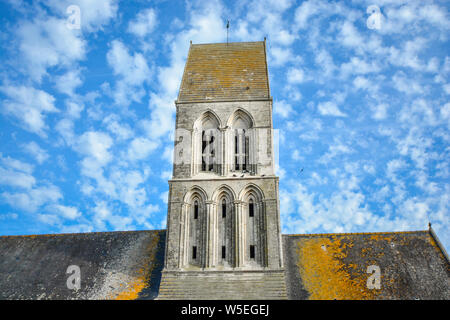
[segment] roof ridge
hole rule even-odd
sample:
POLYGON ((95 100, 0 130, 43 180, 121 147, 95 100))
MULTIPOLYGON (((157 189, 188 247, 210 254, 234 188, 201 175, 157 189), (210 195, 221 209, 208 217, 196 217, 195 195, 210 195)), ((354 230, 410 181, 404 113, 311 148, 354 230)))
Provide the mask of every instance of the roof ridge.
POLYGON ((415 231, 401 231, 381 232, 369 232, 339 233, 321 233, 301 234, 282 234, 282 236, 327 236, 334 235, 339 236, 344 235, 342 236, 349 235, 369 235, 390 234, 402 234, 423 233, 428 233, 428 230, 417 230, 415 231))
POLYGON ((248 41, 240 42, 236 41, 237 42, 226 42, 208 43, 198 43, 196 44, 192 43, 192 46, 212 45, 216 45, 221 44, 225 45, 236 44, 249 44, 264 43, 264 41, 248 41))
POLYGON ((106 231, 90 232, 70 233, 55 233, 39 234, 19 235, 0 235, 0 240, 1 238, 16 237, 38 237, 42 236, 46 237, 51 236, 59 236, 76 235, 97 234, 114 233, 118 234, 119 233, 124 233, 143 232, 164 231, 167 229, 152 229, 150 230, 135 230, 115 231, 106 231))

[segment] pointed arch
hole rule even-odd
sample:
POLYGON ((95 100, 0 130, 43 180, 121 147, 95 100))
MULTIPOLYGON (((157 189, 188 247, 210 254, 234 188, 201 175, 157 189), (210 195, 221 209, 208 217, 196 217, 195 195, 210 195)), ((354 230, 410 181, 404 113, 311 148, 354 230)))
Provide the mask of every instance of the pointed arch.
POLYGON ((239 200, 243 202, 245 219, 247 221, 245 230, 246 246, 247 250, 246 256, 247 260, 251 265, 266 266, 267 262, 266 226, 266 216, 265 199, 264 194, 260 187, 253 183, 249 183, 239 192, 239 200))
POLYGON ((218 264, 227 267, 231 267, 234 265, 235 257, 235 250, 233 245, 235 228, 234 224, 236 220, 235 215, 235 209, 234 205, 236 197, 235 192, 228 185, 222 184, 213 193, 211 198, 215 206, 216 210, 215 212, 217 224, 217 240, 218 264))
POLYGON ((227 126, 233 128, 240 121, 244 122, 245 123, 247 128, 253 128, 255 121, 252 115, 246 110, 242 108, 238 107, 233 111, 229 117, 227 122, 227 126))
POLYGON ((204 228, 206 221, 206 208, 207 194, 204 189, 196 185, 187 191, 184 197, 183 211, 180 227, 180 267, 184 267, 188 265, 199 267, 204 266, 205 237, 204 232, 204 228))
POLYGON ((225 184, 221 184, 213 193, 211 199, 213 201, 216 203, 218 203, 218 202, 223 195, 225 195, 231 200, 229 201, 233 201, 237 198, 236 197, 234 190, 227 185, 225 184))
POLYGON ((220 130, 222 125, 220 119, 213 110, 208 109, 204 112, 201 115, 194 123, 193 128, 192 150, 193 150, 193 160, 192 174, 195 175, 200 172, 219 173, 221 172, 221 168, 222 138, 220 130))
POLYGON ((193 204, 193 200, 197 197, 200 198, 203 203, 205 203, 208 198, 207 195, 206 191, 204 189, 197 185, 194 185, 187 191, 184 197, 184 203, 191 204, 193 204))
POLYGON ((255 158, 255 145, 254 120, 251 114, 247 111, 241 108, 237 108, 230 116, 227 123, 230 130, 228 134, 228 139, 231 149, 228 158, 232 171, 238 171, 254 173, 256 167, 253 165, 256 163, 255 158))
POLYGON ((239 200, 243 201, 244 202, 248 202, 249 197, 251 196, 256 197, 254 201, 258 201, 259 202, 264 200, 264 194, 260 187, 253 183, 250 183, 245 186, 242 189, 239 193, 239 200))

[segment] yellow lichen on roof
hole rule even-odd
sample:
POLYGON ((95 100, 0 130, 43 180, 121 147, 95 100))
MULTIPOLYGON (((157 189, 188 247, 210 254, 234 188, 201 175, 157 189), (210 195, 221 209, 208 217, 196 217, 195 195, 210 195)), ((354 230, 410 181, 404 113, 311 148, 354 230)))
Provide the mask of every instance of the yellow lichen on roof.
POLYGON ((357 270, 358 266, 354 264, 346 264, 341 261, 346 257, 346 248, 352 246, 351 241, 343 241, 342 237, 339 238, 333 237, 331 238, 314 238, 308 239, 298 242, 297 255, 298 253, 298 261, 297 265, 305 288, 309 293, 309 299, 316 300, 358 300, 373 299, 378 294, 380 290, 367 288, 367 279, 368 275, 357 270))
POLYGON ((149 285, 150 279, 154 265, 158 242, 159 240, 157 236, 154 236, 152 240, 148 245, 144 252, 148 254, 143 258, 142 262, 142 266, 137 270, 133 280, 130 283, 124 284, 124 289, 120 292, 111 297, 111 299, 118 300, 134 300, 138 298, 141 291, 149 285))
POLYGON ((188 56, 179 93, 178 102, 198 101, 233 100, 241 100, 262 99, 270 97, 267 70, 265 47, 265 42, 240 42, 236 43, 200 44, 191 45, 188 56))

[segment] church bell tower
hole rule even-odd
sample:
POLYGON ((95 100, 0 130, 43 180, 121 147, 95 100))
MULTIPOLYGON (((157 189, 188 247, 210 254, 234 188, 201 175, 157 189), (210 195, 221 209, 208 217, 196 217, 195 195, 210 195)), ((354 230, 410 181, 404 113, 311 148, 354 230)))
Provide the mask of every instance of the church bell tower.
POLYGON ((161 285, 164 297, 164 284, 171 276, 173 281, 186 281, 190 275, 215 277, 222 280, 232 274, 237 277, 253 272, 264 276, 265 272, 279 272, 284 285, 283 260, 282 256, 278 186, 279 181, 274 170, 272 107, 266 58, 266 41, 256 42, 205 44, 191 44, 176 104, 176 124, 174 150, 173 176, 169 183, 169 191, 165 263, 161 285))

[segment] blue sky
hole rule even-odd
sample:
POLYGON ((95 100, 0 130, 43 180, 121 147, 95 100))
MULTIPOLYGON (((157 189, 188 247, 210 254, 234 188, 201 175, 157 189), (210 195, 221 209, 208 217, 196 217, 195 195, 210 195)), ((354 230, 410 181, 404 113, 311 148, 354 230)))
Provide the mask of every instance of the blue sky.
POLYGON ((446 248, 450 248, 449 225, 450 81, 448 1, 343 1, 339 2, 272 0, 240 1, 166 1, 62 0, 30 1, 10 0, 0 2, 1 43, 0 88, 0 227, 1 235, 120 230, 160 229, 165 227, 168 183, 171 173, 174 106, 190 41, 204 43, 226 41, 226 19, 230 20, 230 41, 261 41, 266 36, 271 90, 274 101, 274 127, 280 131, 279 163, 281 216, 283 233, 305 233, 425 230, 429 220, 446 248), (77 23, 66 9, 72 5, 80 9, 80 28, 73 27, 77 23))

